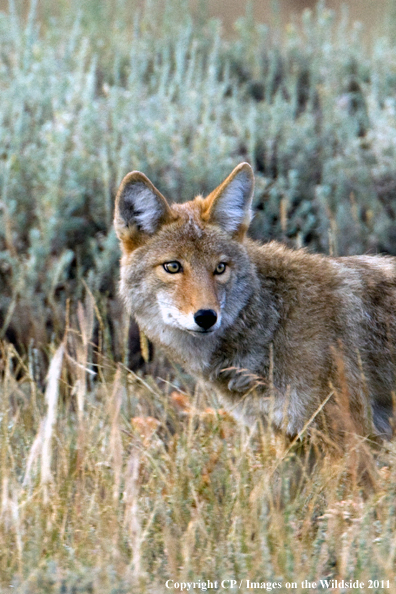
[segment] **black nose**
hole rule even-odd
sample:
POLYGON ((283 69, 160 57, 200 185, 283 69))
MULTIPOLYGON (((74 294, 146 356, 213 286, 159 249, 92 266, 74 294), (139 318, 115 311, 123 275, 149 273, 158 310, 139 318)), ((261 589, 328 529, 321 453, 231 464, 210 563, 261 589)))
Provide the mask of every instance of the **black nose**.
POLYGON ((214 310, 206 309, 199 309, 194 316, 195 323, 206 331, 215 324, 217 320, 217 315, 214 310))

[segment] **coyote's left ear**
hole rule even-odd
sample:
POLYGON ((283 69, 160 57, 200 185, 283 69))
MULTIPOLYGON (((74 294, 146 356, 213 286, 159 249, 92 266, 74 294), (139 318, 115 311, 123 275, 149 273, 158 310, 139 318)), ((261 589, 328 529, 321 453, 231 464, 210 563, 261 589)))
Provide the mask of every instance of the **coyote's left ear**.
POLYGON ((248 229, 251 219, 251 205, 254 187, 254 176, 252 168, 248 163, 245 162, 238 165, 220 186, 218 186, 204 201, 204 206, 202 217, 204 220, 219 226, 224 231, 237 239, 242 239, 248 229))

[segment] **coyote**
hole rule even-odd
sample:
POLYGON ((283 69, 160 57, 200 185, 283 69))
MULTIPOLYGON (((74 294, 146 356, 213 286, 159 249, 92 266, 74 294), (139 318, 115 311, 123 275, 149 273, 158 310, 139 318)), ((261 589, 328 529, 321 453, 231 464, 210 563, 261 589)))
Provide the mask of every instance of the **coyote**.
POLYGON ((274 241, 262 245, 246 237, 251 218, 251 206, 255 177, 249 163, 240 163, 212 193, 183 204, 170 204, 142 172, 127 173, 120 186, 115 203, 115 228, 122 248, 120 292, 127 308, 147 336, 190 373, 214 389, 226 407, 250 425, 259 419, 293 437, 308 427, 327 431, 336 439, 352 425, 340 423, 340 417, 349 416, 358 435, 388 438, 392 436, 393 391, 395 386, 396 299, 396 258, 381 256, 332 257, 309 253, 303 249, 294 250, 274 241), (341 414, 339 404, 342 399, 346 406, 341 414))

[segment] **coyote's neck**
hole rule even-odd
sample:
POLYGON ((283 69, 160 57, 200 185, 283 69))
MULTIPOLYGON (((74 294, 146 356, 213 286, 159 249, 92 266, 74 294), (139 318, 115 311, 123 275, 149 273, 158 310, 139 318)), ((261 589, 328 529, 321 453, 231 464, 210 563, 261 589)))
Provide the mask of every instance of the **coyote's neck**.
POLYGON ((271 294, 262 289, 259 293, 253 293, 233 325, 223 335, 212 355, 208 369, 204 371, 204 376, 224 395, 232 401, 238 400, 246 393, 253 390, 261 393, 267 390, 270 379, 272 345, 279 319, 279 311, 275 308, 271 294))

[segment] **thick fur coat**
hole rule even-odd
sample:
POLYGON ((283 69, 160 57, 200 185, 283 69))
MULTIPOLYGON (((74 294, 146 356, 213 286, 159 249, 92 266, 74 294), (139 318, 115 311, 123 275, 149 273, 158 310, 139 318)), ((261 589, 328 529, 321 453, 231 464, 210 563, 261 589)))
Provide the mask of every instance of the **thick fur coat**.
POLYGON ((250 165, 242 162, 223 183, 206 198, 199 196, 190 202, 171 205, 141 172, 132 172, 124 178, 116 198, 115 227, 122 247, 120 291, 126 306, 149 338, 188 371, 208 384, 234 414, 250 424, 259 419, 276 427, 292 437, 298 435, 307 424, 329 434, 334 440, 342 440, 342 433, 352 428, 361 435, 390 437, 392 433, 393 396, 395 387, 396 304, 396 259, 378 256, 330 257, 290 249, 276 242, 261 245, 247 238, 254 179, 250 165))

